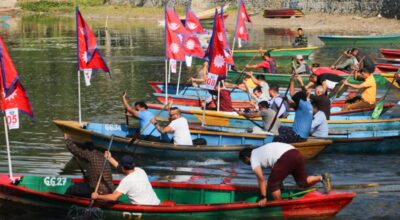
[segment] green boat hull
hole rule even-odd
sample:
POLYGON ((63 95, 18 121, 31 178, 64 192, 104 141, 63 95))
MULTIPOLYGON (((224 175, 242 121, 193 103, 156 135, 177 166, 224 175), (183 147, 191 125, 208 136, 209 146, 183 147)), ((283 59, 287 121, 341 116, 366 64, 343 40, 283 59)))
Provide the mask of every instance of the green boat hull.
MULTIPOLYGON (((352 193, 342 193, 334 192, 327 194, 321 194, 313 189, 301 190, 282 190, 283 201, 273 201, 269 196, 269 201, 266 207, 260 208, 256 203, 260 198, 258 188, 253 186, 217 185, 164 182, 153 182, 153 188, 162 203, 154 206, 138 205, 130 205, 128 198, 124 195, 115 203, 94 202, 94 207, 101 207, 103 218, 108 219, 250 219, 264 219, 271 218, 282 219, 303 217, 314 218, 331 217, 351 202, 356 195, 352 193)), ((0 179, 0 198, 8 203, 12 202, 26 210, 31 209, 38 209, 45 213, 51 212, 58 213, 57 216, 66 216, 71 207, 81 210, 89 206, 90 200, 84 198, 64 195, 67 188, 74 182, 82 182, 81 179, 73 179, 62 176, 39 177, 35 176, 25 176, 16 184, 11 184, 7 175, 1 174, 0 179)))
POLYGON ((325 46, 345 46, 349 47, 352 46, 363 46, 392 44, 396 44, 400 43, 400 35, 383 35, 381 36, 319 36, 319 39, 324 42, 325 46))
MULTIPOLYGON (((267 82, 270 83, 275 83, 280 85, 287 86, 290 80, 290 74, 271 74, 265 73, 253 72, 253 74, 258 75, 264 75, 267 82)), ((387 84, 387 80, 380 74, 374 74, 375 79, 378 87, 383 87, 387 84)), ((240 74, 236 72, 233 71, 229 71, 227 76, 227 80, 231 82, 236 82, 240 74)), ((301 75, 303 81, 306 85, 309 81, 309 75, 301 75)), ((361 81, 357 81, 352 78, 348 82, 353 83, 359 84, 360 82, 361 81)))
MULTIPOLYGON (((318 49, 318 47, 308 47, 304 48, 288 48, 276 49, 272 49, 272 51, 270 51, 271 56, 274 57, 293 57, 298 55, 307 56, 308 56, 315 51, 314 50, 318 49)), ((234 54, 234 58, 248 57, 252 57, 259 54, 259 50, 236 50, 232 53, 234 54)))

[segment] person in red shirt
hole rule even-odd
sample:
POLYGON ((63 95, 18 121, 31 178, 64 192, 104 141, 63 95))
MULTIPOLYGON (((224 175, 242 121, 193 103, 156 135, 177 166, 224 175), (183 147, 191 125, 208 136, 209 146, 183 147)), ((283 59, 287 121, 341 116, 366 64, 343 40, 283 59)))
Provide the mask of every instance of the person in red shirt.
POLYGON ((213 97, 213 101, 217 107, 218 99, 218 91, 220 91, 220 106, 219 110, 221 111, 225 111, 232 112, 233 110, 232 103, 230 95, 231 94, 230 90, 226 89, 223 84, 223 81, 220 81, 220 80, 216 83, 215 90, 209 90, 210 93, 213 97))
POLYGON ((270 52, 271 51, 266 51, 263 55, 263 61, 260 63, 253 65, 246 65, 246 68, 262 68, 265 74, 266 73, 276 73, 276 64, 275 60, 271 57, 270 52))

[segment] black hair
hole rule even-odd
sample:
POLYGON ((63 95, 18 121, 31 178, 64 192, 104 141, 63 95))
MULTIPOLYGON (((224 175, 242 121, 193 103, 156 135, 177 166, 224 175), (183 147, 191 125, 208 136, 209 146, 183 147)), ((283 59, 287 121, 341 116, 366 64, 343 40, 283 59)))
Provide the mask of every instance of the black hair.
POLYGON ((266 81, 264 75, 257 75, 256 78, 257 80, 261 80, 266 81))
POLYGON ((318 103, 316 101, 312 101, 311 103, 312 107, 314 107, 318 109, 319 109, 318 103))
POLYGON ((143 108, 148 109, 148 107, 145 102, 141 101, 137 101, 137 103, 136 101, 134 105, 137 106, 137 105, 143 108))
POLYGON ((253 149, 249 147, 247 147, 243 149, 239 152, 239 158, 242 162, 243 161, 247 158, 245 157, 249 157, 250 159, 251 155, 253 149))
POLYGON ((270 108, 270 104, 266 101, 260 101, 262 102, 258 103, 259 108, 270 108))
POLYGON ((292 97, 293 102, 294 100, 294 105, 293 107, 296 111, 299 105, 300 101, 300 100, 307 101, 307 92, 303 90, 302 90, 298 92, 292 97))
POLYGON ((258 85, 259 86, 257 86, 253 89, 253 93, 257 92, 255 91, 262 93, 262 87, 258 85))
POLYGON ((172 111, 175 110, 179 110, 179 108, 177 107, 172 107, 168 110, 172 111))
POLYGON ((276 92, 279 92, 279 86, 276 84, 271 84, 270 86, 270 90, 272 90, 276 92))
POLYGON ((300 30, 304 30, 301 28, 296 29, 299 31, 300 30))
POLYGON ((266 56, 271 57, 270 50, 269 50, 265 52, 264 52, 263 56, 266 56))
POLYGON ((362 68, 358 71, 361 73, 366 72, 371 74, 371 70, 370 72, 367 68, 362 68))
POLYGON ((314 63, 313 62, 312 67, 320 67, 320 64, 318 63, 314 63))
POLYGON ((358 51, 360 50, 357 48, 352 48, 350 51, 350 53, 352 53, 357 50, 358 51))
POLYGON ((81 147, 87 149, 91 151, 95 149, 93 142, 86 142, 82 144, 81 147))

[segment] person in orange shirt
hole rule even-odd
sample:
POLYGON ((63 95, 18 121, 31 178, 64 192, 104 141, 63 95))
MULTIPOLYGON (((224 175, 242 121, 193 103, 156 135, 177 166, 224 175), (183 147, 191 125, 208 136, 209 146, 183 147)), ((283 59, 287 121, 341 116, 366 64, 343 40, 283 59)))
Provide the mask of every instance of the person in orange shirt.
MULTIPOLYGON (((364 68, 360 70, 361 76, 365 81, 361 84, 354 84, 350 83, 346 80, 344 81, 344 85, 349 86, 351 87, 359 90, 361 94, 360 96, 351 96, 349 95, 347 99, 343 108, 344 112, 346 110, 354 110, 359 109, 372 108, 375 106, 376 100, 376 89, 377 91, 376 83, 375 79, 372 73, 370 72, 365 68, 364 68)), ((355 75, 355 79, 357 79, 357 72, 355 75)))

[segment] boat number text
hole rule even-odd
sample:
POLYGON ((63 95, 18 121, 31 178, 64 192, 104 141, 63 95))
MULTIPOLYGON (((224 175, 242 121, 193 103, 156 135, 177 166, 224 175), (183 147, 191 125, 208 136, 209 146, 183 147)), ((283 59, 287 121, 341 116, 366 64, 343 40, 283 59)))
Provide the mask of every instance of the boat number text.
POLYGON ((141 219, 142 215, 142 213, 127 212, 123 212, 122 215, 124 219, 132 220, 141 219))
POLYGON ((121 127, 120 125, 112 124, 106 124, 105 126, 105 130, 110 131, 121 131, 121 127))
POLYGON ((44 184, 47 186, 64 186, 66 184, 66 180, 68 180, 64 177, 45 177, 44 180, 44 184))

